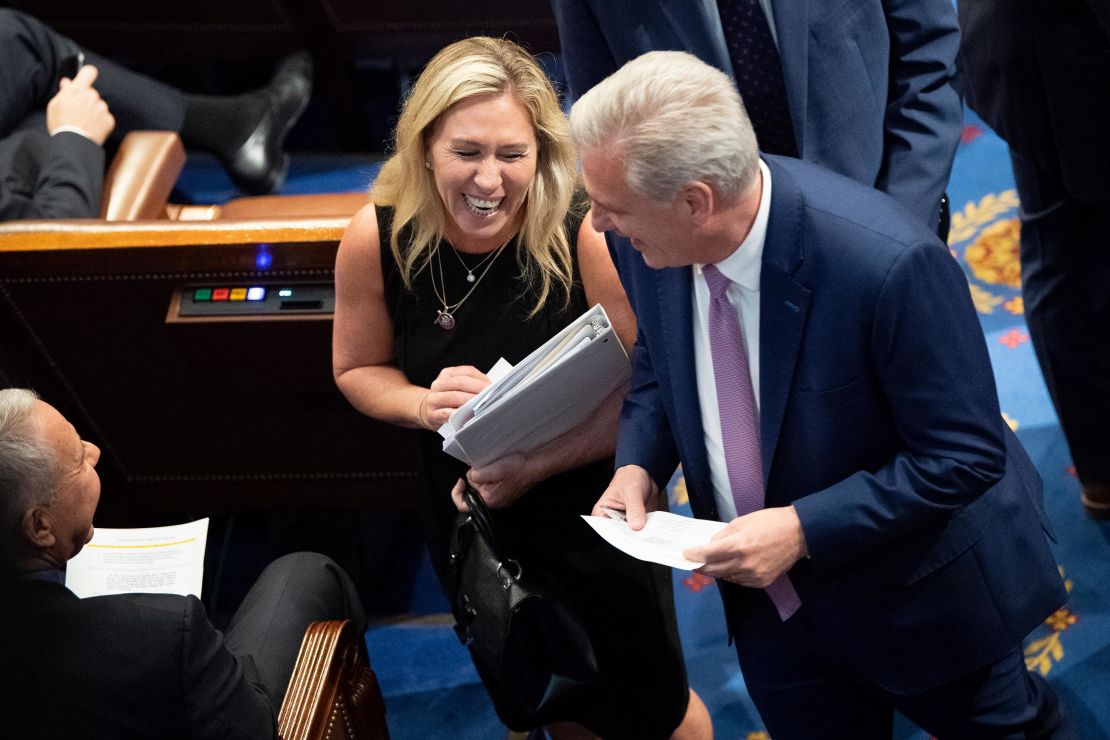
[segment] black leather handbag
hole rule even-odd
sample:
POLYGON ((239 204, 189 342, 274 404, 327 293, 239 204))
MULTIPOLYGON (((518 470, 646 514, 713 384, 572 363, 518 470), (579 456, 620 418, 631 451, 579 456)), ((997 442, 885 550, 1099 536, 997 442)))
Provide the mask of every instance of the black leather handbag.
POLYGON ((591 686, 599 676, 594 650, 578 616, 554 583, 533 573, 526 573, 520 563, 504 552, 489 511, 479 494, 468 485, 464 495, 470 513, 459 515, 450 540, 450 559, 454 583, 451 599, 458 638, 468 648, 492 698, 500 719, 510 728, 523 731, 558 719, 558 705, 565 699, 591 686))

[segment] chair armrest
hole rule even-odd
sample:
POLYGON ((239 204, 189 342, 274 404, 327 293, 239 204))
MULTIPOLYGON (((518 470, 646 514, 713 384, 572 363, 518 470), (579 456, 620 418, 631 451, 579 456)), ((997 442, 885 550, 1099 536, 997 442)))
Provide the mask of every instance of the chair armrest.
POLYGON ((385 708, 377 682, 368 660, 362 635, 357 633, 350 621, 314 621, 307 628, 278 718, 280 737, 284 740, 388 740, 388 729, 385 720, 385 708))
POLYGON ((368 192, 356 192, 354 193, 326 193, 316 194, 259 196, 236 198, 222 205, 218 218, 279 218, 302 217, 353 217, 361 207, 370 202, 368 192))
POLYGON ((100 217, 109 221, 129 221, 162 217, 172 189, 184 165, 186 156, 178 133, 161 131, 133 131, 125 136, 105 178, 100 217))

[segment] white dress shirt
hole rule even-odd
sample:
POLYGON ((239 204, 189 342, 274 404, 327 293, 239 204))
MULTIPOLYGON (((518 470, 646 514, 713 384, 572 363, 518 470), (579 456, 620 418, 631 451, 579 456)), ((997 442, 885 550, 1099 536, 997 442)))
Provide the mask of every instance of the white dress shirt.
MULTIPOLYGON (((762 192, 754 222, 746 238, 732 254, 716 264, 717 269, 732 282, 727 291, 728 300, 738 311, 748 358, 757 411, 760 406, 759 337, 761 263, 768 223, 771 194, 771 177, 767 166, 760 159, 759 167, 762 178, 762 192)), ((719 517, 726 523, 737 516, 726 467, 708 327, 709 290, 700 264, 695 264, 692 272, 693 288, 693 334, 698 397, 713 489, 719 517)))

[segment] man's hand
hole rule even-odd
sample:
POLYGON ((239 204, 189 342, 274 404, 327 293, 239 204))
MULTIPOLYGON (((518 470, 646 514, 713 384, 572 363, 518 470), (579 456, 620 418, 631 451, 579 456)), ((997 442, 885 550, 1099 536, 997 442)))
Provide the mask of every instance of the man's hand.
MULTIPOLYGON (((514 453, 482 466, 469 468, 466 477, 473 488, 477 490, 489 508, 494 509, 507 507, 516 501, 521 495, 539 482, 533 474, 526 455, 514 453)), ((467 511, 462 497, 465 483, 461 478, 452 490, 452 498, 460 511, 467 511)))
POLYGON ((748 587, 765 588, 807 554, 806 544, 800 521, 793 506, 764 509, 733 519, 705 545, 686 549, 682 556, 694 562, 705 562, 704 566, 696 571, 707 576, 724 579, 748 587))
POLYGON ((97 67, 85 64, 78 72, 73 79, 63 78, 60 83, 59 90, 47 105, 47 130, 52 134, 61 126, 73 126, 87 133, 89 139, 101 146, 115 127, 115 121, 106 104, 92 85, 98 74, 97 67))
POLYGON ((444 424, 455 410, 492 382, 486 375, 473 366, 454 366, 444 368, 430 386, 430 390, 421 401, 418 413, 419 423, 426 429, 435 430, 444 424))
POLYGON ((628 525, 634 530, 640 530, 646 525, 646 513, 658 509, 659 489, 646 470, 638 465, 626 465, 617 469, 611 482, 591 511, 594 516, 606 516, 601 507, 625 511, 628 525))

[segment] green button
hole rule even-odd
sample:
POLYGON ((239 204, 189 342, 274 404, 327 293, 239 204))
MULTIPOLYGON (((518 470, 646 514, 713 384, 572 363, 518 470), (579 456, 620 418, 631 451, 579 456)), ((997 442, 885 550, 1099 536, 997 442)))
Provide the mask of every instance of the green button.
POLYGON ((195 290, 193 297, 194 302, 210 301, 212 296, 212 292, 211 288, 202 288, 195 290))

